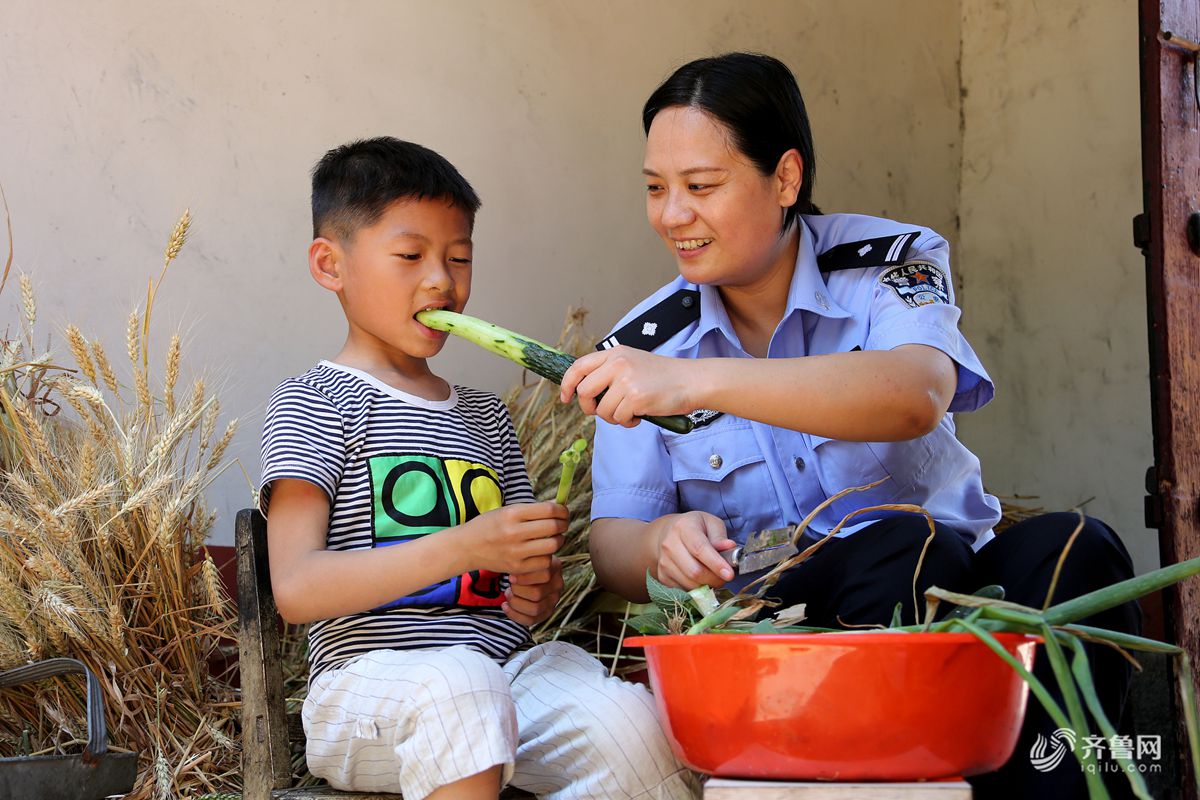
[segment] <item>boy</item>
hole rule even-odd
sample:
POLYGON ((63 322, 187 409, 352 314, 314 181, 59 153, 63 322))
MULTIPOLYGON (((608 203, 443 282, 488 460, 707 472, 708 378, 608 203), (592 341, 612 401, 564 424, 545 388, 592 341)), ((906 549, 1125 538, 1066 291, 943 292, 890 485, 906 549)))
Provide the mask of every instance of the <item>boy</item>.
POLYGON ((567 526, 567 509, 552 502, 536 503, 506 408, 493 394, 448 384, 431 371, 426 360, 440 351, 446 335, 419 324, 413 315, 427 307, 463 311, 470 291, 475 192, 449 162, 426 148, 387 137, 348 144, 328 152, 314 169, 312 198, 314 238, 309 250, 309 270, 319 285, 337 294, 348 323, 349 335, 336 357, 277 387, 268 407, 263 440, 262 512, 267 515, 272 584, 279 610, 288 622, 314 622, 309 633, 310 685, 303 712, 309 770, 339 789, 404 793, 405 798, 495 798, 506 783, 549 798, 694 797, 697 781, 672 756, 645 689, 607 676, 601 664, 579 649, 556 641, 531 648, 527 626, 549 615, 561 590, 561 568, 554 556, 567 526))

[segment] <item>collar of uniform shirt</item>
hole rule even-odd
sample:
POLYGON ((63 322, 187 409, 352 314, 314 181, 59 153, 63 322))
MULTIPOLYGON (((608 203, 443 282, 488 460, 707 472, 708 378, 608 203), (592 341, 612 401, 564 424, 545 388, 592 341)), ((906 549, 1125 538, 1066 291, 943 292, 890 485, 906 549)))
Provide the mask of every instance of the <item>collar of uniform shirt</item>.
MULTIPOLYGON (((808 311, 822 316, 834 318, 846 318, 852 316, 834 300, 817 265, 816 254, 813 249, 813 236, 801 218, 799 223, 801 236, 794 273, 789 289, 786 308, 781 323, 797 311, 808 311)), ((719 329, 729 342, 740 348, 740 341, 731 324, 717 288, 710 285, 699 285, 698 289, 701 297, 701 315, 695 329, 676 349, 681 350, 693 347, 710 331, 719 329)))

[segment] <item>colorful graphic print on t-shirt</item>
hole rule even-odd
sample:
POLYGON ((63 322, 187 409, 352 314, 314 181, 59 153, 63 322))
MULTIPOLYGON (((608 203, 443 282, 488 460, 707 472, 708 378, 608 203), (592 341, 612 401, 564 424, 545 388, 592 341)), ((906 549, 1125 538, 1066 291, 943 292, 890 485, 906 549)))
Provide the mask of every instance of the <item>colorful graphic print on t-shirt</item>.
MULTIPOLYGON (((396 546, 435 532, 464 523, 483 513, 503 506, 503 497, 497 472, 486 465, 465 460, 413 453, 374 456, 368 459, 372 496, 372 538, 375 547, 396 546)), ((500 573, 476 570, 443 581, 381 606, 378 610, 404 606, 438 605, 468 607, 500 606, 504 599, 500 573)))

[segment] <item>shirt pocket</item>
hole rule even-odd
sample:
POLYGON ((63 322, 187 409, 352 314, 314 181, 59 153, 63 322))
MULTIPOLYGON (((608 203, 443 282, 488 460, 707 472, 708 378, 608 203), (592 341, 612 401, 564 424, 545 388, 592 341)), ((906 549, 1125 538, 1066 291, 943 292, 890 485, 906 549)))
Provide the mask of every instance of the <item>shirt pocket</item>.
POLYGON ((764 457, 749 422, 728 420, 716 423, 708 430, 702 429, 666 439, 666 445, 671 463, 672 477, 678 492, 680 509, 705 511, 724 520, 731 536, 746 527, 748 513, 765 505, 776 509, 778 502, 773 491, 764 457))
MULTIPOLYGON (((827 438, 809 434, 803 434, 809 443, 815 470, 823 493, 827 499, 847 489, 879 483, 869 490, 852 492, 829 505, 818 518, 817 525, 830 530, 852 512, 872 506, 904 502, 912 485, 912 480, 903 466, 886 457, 892 452, 886 448, 887 443, 879 450, 881 443, 854 442, 827 438)), ((864 514, 846 521, 847 526, 870 520, 874 515, 864 514)))

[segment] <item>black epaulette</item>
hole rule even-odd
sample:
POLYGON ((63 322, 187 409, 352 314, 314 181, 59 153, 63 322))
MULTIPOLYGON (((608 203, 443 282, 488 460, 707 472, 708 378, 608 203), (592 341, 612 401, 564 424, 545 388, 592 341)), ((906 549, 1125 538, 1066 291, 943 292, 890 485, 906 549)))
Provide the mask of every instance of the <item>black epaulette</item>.
POLYGON ((681 289, 656 304, 597 344, 596 350, 609 349, 618 345, 624 345, 646 351, 652 351, 690 324, 696 322, 700 316, 700 294, 697 290, 681 289))
POLYGON ((896 235, 869 239, 837 245, 817 256, 817 263, 821 273, 852 269, 892 266, 904 263, 909 248, 920 232, 914 231, 896 235))
MULTIPOLYGON (((656 304, 596 345, 596 350, 610 349, 618 345, 624 345, 647 351, 652 351, 685 328, 700 319, 700 294, 697 290, 681 289, 656 304)), ((701 409, 686 414, 695 428, 706 426, 722 416, 723 412, 701 409)))

